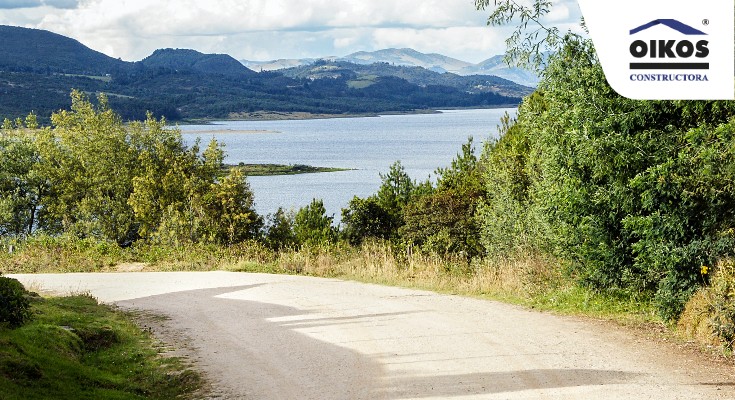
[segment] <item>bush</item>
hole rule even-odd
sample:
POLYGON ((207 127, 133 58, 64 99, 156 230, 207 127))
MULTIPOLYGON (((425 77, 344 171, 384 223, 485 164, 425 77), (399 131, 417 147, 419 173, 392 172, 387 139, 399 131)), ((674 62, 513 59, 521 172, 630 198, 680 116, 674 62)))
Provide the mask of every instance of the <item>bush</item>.
POLYGON ((524 99, 514 126, 506 118, 501 129, 502 138, 487 147, 482 159, 486 166, 487 200, 480 208, 481 241, 490 256, 512 254, 516 249, 546 252, 568 263, 571 274, 584 286, 601 293, 611 290, 653 297, 661 317, 668 321, 677 319, 689 298, 703 282, 699 272, 700 267, 732 255, 735 241, 735 185, 731 184, 735 162, 735 102, 636 101, 618 96, 607 83, 591 42, 568 36, 563 49, 552 56, 535 94, 524 99))
POLYGON ((735 343, 735 264, 731 261, 720 263, 718 271, 712 281, 711 292, 711 317, 710 322, 717 336, 723 343, 727 349, 732 350, 735 343))
POLYGON ((0 277, 0 324, 6 324, 12 327, 19 327, 30 318, 31 314, 30 309, 30 303, 27 297, 27 292, 21 283, 15 279, 4 277, 0 277))
MULTIPOLYGON (((688 339, 692 339, 706 345, 720 345, 728 351, 732 351, 735 344, 735 262, 729 258, 718 263, 715 273, 710 277, 710 285, 701 287, 689 300, 677 323, 678 330, 688 339)), ((702 265, 700 273, 705 278, 710 275, 707 267, 702 265)))

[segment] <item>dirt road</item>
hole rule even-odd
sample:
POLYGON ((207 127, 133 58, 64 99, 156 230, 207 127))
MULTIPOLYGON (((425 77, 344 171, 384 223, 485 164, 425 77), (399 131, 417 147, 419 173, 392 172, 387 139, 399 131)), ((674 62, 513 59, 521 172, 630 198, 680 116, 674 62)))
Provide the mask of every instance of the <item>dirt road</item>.
POLYGON ((14 275, 28 286, 59 292, 89 292, 104 302, 113 302, 125 308, 146 310, 168 316, 153 332, 183 348, 212 383, 213 391, 209 398, 224 399, 581 399, 735 399, 735 369, 710 363, 667 343, 654 343, 608 324, 529 311, 505 304, 433 293, 317 278, 219 272, 199 273, 128 273, 106 274, 14 275))

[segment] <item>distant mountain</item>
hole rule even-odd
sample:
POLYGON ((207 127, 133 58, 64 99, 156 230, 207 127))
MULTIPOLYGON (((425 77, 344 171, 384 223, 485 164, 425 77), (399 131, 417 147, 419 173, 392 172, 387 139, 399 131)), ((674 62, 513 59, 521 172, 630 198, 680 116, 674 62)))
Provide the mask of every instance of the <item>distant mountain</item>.
POLYGON ((440 73, 416 66, 397 66, 382 62, 367 64, 360 64, 344 61, 331 61, 321 60, 312 64, 280 70, 285 76, 313 81, 321 79, 345 79, 354 87, 369 87, 381 77, 396 77, 421 87, 438 86, 448 86, 471 94, 488 93, 493 93, 505 96, 522 97, 531 93, 533 89, 493 75, 478 75, 462 76, 448 72, 440 73))
POLYGON ((523 85, 535 87, 539 81, 539 77, 533 72, 523 69, 515 67, 510 67, 505 63, 503 55, 498 55, 469 67, 463 69, 460 74, 463 75, 495 75, 523 85))
POLYGON ((169 68, 177 70, 189 70, 209 74, 217 74, 234 77, 250 77, 256 74, 231 56, 222 54, 204 54, 194 50, 184 49, 174 49, 168 48, 164 49, 155 50, 154 53, 142 60, 140 63, 147 68, 169 68))
POLYGON ((448 72, 457 73, 463 69, 473 64, 435 53, 427 54, 421 53, 410 48, 396 49, 391 48, 372 52, 361 52, 353 53, 338 60, 345 61, 361 64, 370 64, 380 62, 401 66, 416 66, 440 73, 448 72))
POLYGON ((76 40, 57 34, 48 31, 0 25, 0 68, 7 70, 92 75, 102 76, 128 70, 132 67, 132 63, 124 62, 88 48, 76 40))
MULTIPOLYGON (((322 58, 328 61, 342 61, 365 65, 376 63, 387 63, 394 66, 420 67, 439 73, 450 72, 461 76, 476 75, 494 75, 514 82, 524 86, 535 87, 540 79, 534 73, 519 68, 507 66, 502 60, 502 55, 495 56, 478 64, 474 64, 435 53, 427 54, 411 49, 395 49, 391 48, 372 52, 358 52, 342 57, 328 57, 322 58)), ((303 59, 286 59, 260 62, 256 61, 240 60, 243 64, 255 70, 271 71, 314 64, 316 60, 311 58, 303 59)))
MULTIPOLYGON (((280 59, 268 61, 256 61, 240 60, 241 63, 250 69, 258 72, 267 71, 271 71, 313 64, 315 62, 320 59, 312 58, 306 58, 302 59, 280 59)), ((325 60, 335 60, 337 57, 324 57, 325 60)))
POLYGON ((210 118, 242 118, 251 114, 301 112, 317 114, 342 114, 400 112, 458 107, 516 106, 530 89, 496 77, 472 77, 468 80, 453 74, 442 74, 417 67, 393 66, 385 63, 364 65, 344 62, 334 63, 320 61, 301 71, 255 73, 228 55, 207 54, 185 49, 160 49, 140 62, 124 62, 90 49, 76 41, 50 32, 0 25, 0 119, 22 117, 33 111, 47 124, 52 112, 70 107, 69 93, 73 88, 94 95, 105 92, 113 109, 125 119, 144 119, 147 111, 170 120, 210 118))

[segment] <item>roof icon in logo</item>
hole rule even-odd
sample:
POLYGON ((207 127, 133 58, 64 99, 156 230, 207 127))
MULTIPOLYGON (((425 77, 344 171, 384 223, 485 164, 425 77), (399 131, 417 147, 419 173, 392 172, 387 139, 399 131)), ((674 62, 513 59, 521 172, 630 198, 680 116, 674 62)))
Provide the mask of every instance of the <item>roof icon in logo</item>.
POLYGON ((650 22, 630 30, 630 35, 632 35, 658 25, 664 25, 681 33, 687 35, 706 35, 706 33, 696 29, 675 19, 657 19, 650 22))

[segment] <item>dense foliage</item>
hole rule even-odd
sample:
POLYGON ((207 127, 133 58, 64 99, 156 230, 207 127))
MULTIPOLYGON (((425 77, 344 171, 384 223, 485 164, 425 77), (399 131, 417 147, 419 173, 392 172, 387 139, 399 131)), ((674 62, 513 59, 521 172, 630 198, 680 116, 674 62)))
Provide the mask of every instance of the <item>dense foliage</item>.
POLYGON ((488 147, 487 201, 482 208, 483 244, 494 252, 512 251, 516 244, 552 253, 568 261, 571 272, 584 284, 600 290, 623 290, 631 296, 654 295, 662 316, 668 319, 676 317, 695 288, 707 280, 700 268, 732 253, 735 200, 734 172, 735 106, 732 102, 636 101, 620 97, 608 85, 590 42, 568 35, 564 47, 550 62, 538 91, 523 102, 514 125, 508 124, 501 139, 488 147))
POLYGON ((0 276, 0 329, 5 325, 12 327, 19 327, 31 317, 30 302, 28 299, 28 293, 21 283, 15 279, 0 276))
POLYGON ((0 166, 0 234, 16 236, 29 235, 39 231, 54 234, 65 233, 128 245, 140 238, 171 243, 198 241, 228 244, 257 236, 262 220, 252 209, 252 194, 242 172, 235 167, 222 175, 224 152, 214 140, 201 154, 198 147, 186 148, 179 132, 165 127, 165 122, 149 116, 147 120, 126 125, 109 107, 105 95, 98 98, 99 106, 95 106, 81 92, 72 92, 72 109, 53 114, 51 127, 35 130, 33 114, 25 122, 6 120, 0 138, 0 159, 5 160, 0 166))

